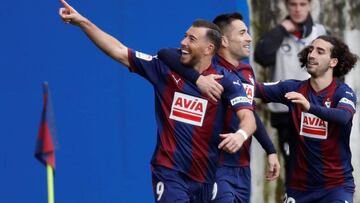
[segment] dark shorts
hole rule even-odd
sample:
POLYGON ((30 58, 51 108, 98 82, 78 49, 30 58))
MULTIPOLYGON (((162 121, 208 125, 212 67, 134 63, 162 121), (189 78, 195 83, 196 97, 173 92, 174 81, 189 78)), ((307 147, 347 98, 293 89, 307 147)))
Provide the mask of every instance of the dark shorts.
POLYGON ((342 187, 338 187, 336 188, 326 189, 313 191, 309 191, 307 192, 290 189, 288 188, 284 198, 284 203, 317 203, 353 203, 353 192, 349 191, 342 187))
POLYGON ((250 203, 251 185, 251 173, 249 167, 228 167, 224 166, 217 169, 216 176, 216 182, 214 186, 215 199, 212 201, 215 203, 250 203))
POLYGON ((197 182, 191 179, 184 174, 180 172, 174 170, 159 166, 154 166, 152 172, 152 179, 155 202, 162 203, 209 203, 212 196, 213 183, 210 184, 197 182))

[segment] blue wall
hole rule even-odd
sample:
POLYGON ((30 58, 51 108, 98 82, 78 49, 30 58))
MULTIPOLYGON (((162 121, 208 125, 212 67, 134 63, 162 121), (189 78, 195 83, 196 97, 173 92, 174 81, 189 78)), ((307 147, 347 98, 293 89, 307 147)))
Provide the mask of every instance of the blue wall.
MULTIPOLYGON (((60 5, 57 1, 2 0, 0 8, 1 29, 0 36, 0 137, 0 203, 47 202, 46 189, 46 174, 45 167, 35 160, 33 155, 42 106, 42 92, 41 85, 43 81, 48 81, 52 97, 57 129, 58 141, 56 158, 57 164, 55 180, 55 194, 56 202, 67 203, 103 203, 122 202, 141 203, 153 201, 151 186, 150 167, 149 163, 155 143, 155 127, 152 89, 149 83, 126 69, 99 51, 85 36, 79 28, 62 23, 57 13, 60 5)), ((247 17, 245 0, 237 1, 207 1, 203 0, 165 1, 128 0, 69 1, 78 11, 128 46, 154 55, 160 47, 173 47, 178 46, 183 34, 195 18, 204 18, 210 20, 220 13, 240 11, 247 17)))

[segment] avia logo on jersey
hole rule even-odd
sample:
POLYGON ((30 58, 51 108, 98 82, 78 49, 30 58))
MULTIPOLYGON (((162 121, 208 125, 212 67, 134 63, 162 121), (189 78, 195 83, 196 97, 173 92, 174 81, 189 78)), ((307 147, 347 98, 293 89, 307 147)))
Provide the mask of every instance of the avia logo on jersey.
POLYGON ((243 86, 246 93, 247 97, 248 98, 250 103, 252 104, 254 99, 254 86, 252 85, 243 83, 243 86))
POLYGON ((207 104, 208 101, 204 99, 192 96, 177 92, 175 92, 173 101, 171 109, 170 118, 171 119, 182 122, 198 126, 202 126, 205 115, 207 104))
POLYGON ((328 122, 323 120, 312 114, 304 112, 302 112, 301 120, 301 124, 300 135, 313 138, 322 139, 326 139, 328 134, 328 122))
POLYGON ((153 56, 140 52, 136 51, 135 54, 136 57, 140 59, 146 60, 147 61, 151 61, 153 58, 153 56))

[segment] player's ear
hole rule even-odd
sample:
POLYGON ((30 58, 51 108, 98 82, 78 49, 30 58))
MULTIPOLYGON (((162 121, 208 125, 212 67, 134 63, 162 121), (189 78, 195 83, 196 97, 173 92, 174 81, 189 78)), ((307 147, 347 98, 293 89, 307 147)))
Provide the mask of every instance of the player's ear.
POLYGON ((229 46, 229 41, 227 37, 223 35, 221 38, 221 46, 226 48, 227 47, 229 46))
POLYGON ((331 58, 330 61, 330 67, 333 68, 337 65, 338 61, 338 59, 336 58, 331 58))
POLYGON ((208 43, 208 45, 205 50, 205 55, 212 55, 215 51, 215 45, 212 43, 208 43))

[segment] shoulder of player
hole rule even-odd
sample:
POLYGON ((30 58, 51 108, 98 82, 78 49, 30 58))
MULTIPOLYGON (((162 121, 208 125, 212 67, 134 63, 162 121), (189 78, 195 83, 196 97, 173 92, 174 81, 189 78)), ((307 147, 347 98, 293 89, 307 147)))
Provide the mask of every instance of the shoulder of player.
POLYGON ((157 55, 151 55, 140 51, 134 50, 129 48, 128 50, 129 56, 133 61, 135 57, 136 59, 141 60, 142 60, 150 62, 151 61, 162 62, 162 63, 165 67, 165 63, 164 63, 159 59, 158 59, 157 55))
POLYGON ((283 80, 271 82, 268 82, 262 83, 264 86, 268 86, 277 85, 290 88, 297 88, 301 86, 302 85, 306 84, 306 81, 297 80, 293 79, 289 79, 287 80, 283 80))
POLYGON ((338 80, 337 83, 337 88, 335 94, 335 95, 339 97, 339 98, 342 97, 346 96, 347 97, 351 97, 356 98, 356 94, 349 85, 345 83, 338 80))

